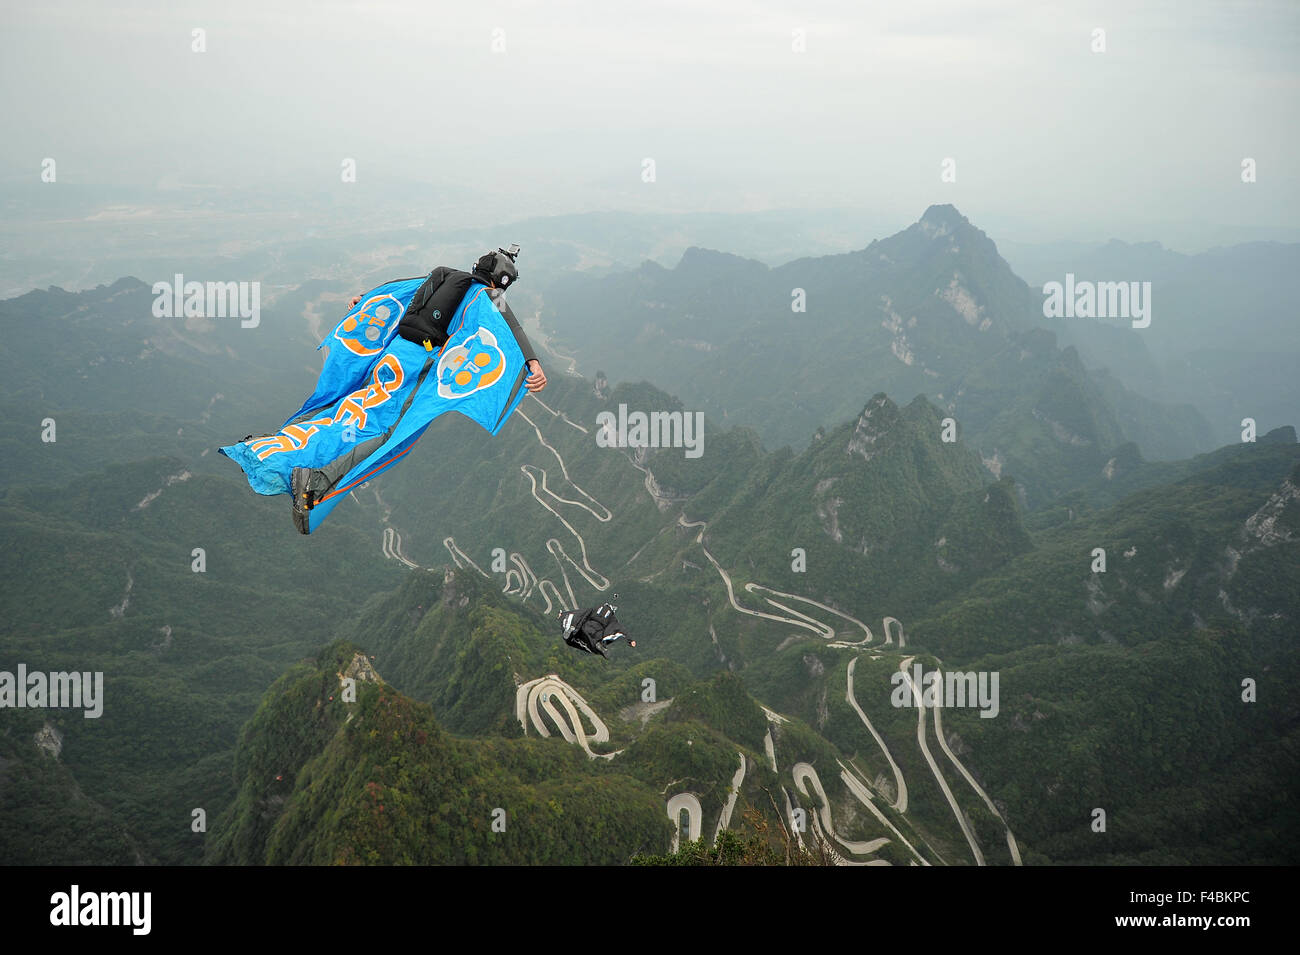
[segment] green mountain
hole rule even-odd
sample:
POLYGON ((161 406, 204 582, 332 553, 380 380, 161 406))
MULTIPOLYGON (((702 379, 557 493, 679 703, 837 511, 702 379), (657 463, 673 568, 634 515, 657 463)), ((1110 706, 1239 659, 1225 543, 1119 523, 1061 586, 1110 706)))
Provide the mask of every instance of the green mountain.
POLYGON ((1166 406, 1138 396, 1112 375, 1088 372, 1073 350, 1057 348, 1055 333, 1061 326, 1042 318, 1043 297, 1013 273, 990 239, 951 206, 931 206, 914 226, 853 253, 795 260, 776 268, 727 254, 691 247, 672 271, 650 262, 635 272, 573 277, 546 292, 547 327, 586 371, 601 368, 614 377, 645 376, 721 423, 752 426, 768 444, 804 446, 810 434, 856 415, 865 391, 904 396, 923 394, 955 418, 967 443, 981 452, 991 471, 1015 474, 1030 506, 1040 506, 1070 488, 1082 460, 1085 474, 1126 441, 1135 441, 1153 458, 1186 457, 1212 444, 1210 427, 1191 406, 1166 406))
MULTIPOLYGON (((120 356, 122 369, 93 365, 80 400, 96 399, 82 431, 64 428, 72 399, 31 391, 37 350, 10 362, 36 412, 47 400, 60 418, 58 442, 39 441, 39 418, 4 433, 25 460, 6 474, 0 505, 5 541, 0 669, 103 671, 106 704, 99 720, 72 710, 0 710, 0 851, 7 858, 101 862, 619 862, 664 856, 683 818, 724 855, 902 864, 1294 862, 1294 650, 1287 636, 1298 613, 1297 443, 1289 428, 1184 461, 1149 462, 1095 376, 1036 331, 1011 332, 1041 352, 1013 361, 991 348, 967 414, 920 396, 904 406, 877 392, 794 450, 767 451, 754 430, 704 419, 701 448, 603 446, 601 414, 688 411, 652 384, 554 375, 494 439, 454 414, 437 422, 403 465, 355 492, 310 539, 293 533, 284 500, 253 496, 231 463, 204 451, 265 424, 292 380, 309 390, 310 366, 259 391, 257 365, 234 372, 245 341, 229 328, 231 353, 182 344, 173 358, 194 397, 146 431, 129 380, 162 360, 126 350, 149 290, 129 283, 42 305, 51 325, 104 313, 98 339, 68 336, 67 370, 79 348, 120 356), (997 714, 898 706, 898 673, 914 667, 999 675, 997 714), (559 644, 555 612, 612 598, 638 647, 618 646, 610 661, 581 657, 559 644), (1009 464, 995 479, 973 430, 1020 438, 1031 490, 1009 464), (1064 489, 1041 508, 1032 489, 1060 482, 1064 489), (1107 810, 1108 833, 1091 830, 1094 809, 1107 810), (359 688, 355 703, 342 698, 349 669, 359 688), (493 810, 505 809, 506 832, 493 832, 493 810)), ((326 299, 302 289, 280 299, 298 318, 326 299)))
POLYGON ((1017 270, 1033 285, 1064 281, 1068 272, 1079 281, 1141 281, 1150 283, 1151 325, 1139 330, 1118 319, 1075 319, 1058 325, 1062 341, 1074 344, 1091 367, 1106 366, 1146 397, 1194 405, 1211 424, 1215 443, 1237 440, 1242 417, 1255 418, 1260 433, 1293 422, 1300 400, 1294 369, 1300 361, 1300 333, 1294 320, 1294 295, 1289 279, 1300 265, 1300 246, 1275 242, 1253 242, 1186 255, 1166 248, 1157 242, 1129 243, 1115 240, 1090 248, 1034 251, 1017 270))
MULTIPOLYGON (((1008 827, 1024 862, 1185 863, 1283 861, 1297 822, 1286 798, 1294 723, 1288 680, 1297 662, 1281 631, 1298 610, 1286 596, 1297 571, 1294 498, 1300 450, 1284 434, 1255 446, 1231 447, 1178 467, 1182 478, 1140 491, 1037 537, 1028 551, 1009 485, 987 486, 994 513, 1012 533, 1009 547, 915 616, 906 629, 888 626, 868 642, 847 623, 775 589, 793 588, 738 551, 733 563, 724 526, 748 506, 758 528, 769 522, 764 489, 795 486, 794 473, 815 484, 844 459, 840 481, 852 481, 864 448, 874 455, 861 468, 900 469, 906 460, 944 488, 973 467, 958 449, 919 436, 935 432, 937 412, 922 402, 901 410, 878 395, 855 423, 819 438, 799 467, 788 451, 745 465, 753 484, 729 500, 703 541, 747 609, 786 610, 783 622, 744 619, 731 607, 708 556, 684 581, 626 588, 642 600, 674 601, 666 611, 635 613, 642 648, 734 676, 718 687, 662 676, 667 661, 624 650, 611 664, 563 655, 542 620, 531 624, 516 598, 500 595, 477 570, 414 574, 398 593, 368 605, 350 639, 369 643, 399 689, 432 702, 437 719, 476 739, 518 738, 517 689, 553 672, 604 717, 610 736, 598 749, 665 798, 684 770, 675 761, 686 740, 671 735, 681 721, 698 721, 726 739, 711 758, 694 768, 689 789, 701 795, 706 835, 716 826, 729 789, 728 747, 760 773, 756 788, 743 780, 733 824, 779 851, 784 802, 833 817, 831 845, 847 858, 938 863, 1010 862, 1008 827), (929 717, 925 731, 937 771, 917 743, 917 711, 892 705, 892 674, 915 661, 931 667, 1000 673, 1002 707, 995 720, 958 708, 943 716, 945 753, 929 717), (678 652, 683 618, 694 631, 714 631, 716 662, 678 652), (638 679, 667 681, 674 701, 660 713, 636 702, 638 679), (796 630, 788 607, 833 624, 834 640, 796 630), (1226 825, 1207 801, 1186 795, 1201 782, 1243 821, 1226 825), (1241 702, 1240 674, 1255 673, 1268 700, 1241 702), (1110 839, 1091 838, 1090 813, 1099 807, 1111 813, 1110 839), (1092 546, 1106 546, 1113 562, 1105 573, 1091 573, 1092 546), (889 825, 872 815, 857 792, 867 791, 889 825), (905 810, 889 809, 899 798, 901 779, 909 794, 905 810), (740 586, 742 575, 767 581, 752 592, 740 586), (850 851, 881 838, 891 840, 871 853, 850 851), (811 766, 827 795, 824 804, 804 766, 811 766), (1220 558, 1240 554, 1230 571, 1220 558)), ((834 574, 813 572, 819 602, 836 600, 834 574)), ((653 473, 652 487, 681 494, 684 486, 653 473)), ((543 433, 548 441, 574 428, 556 418, 543 433)), ((681 549, 658 554, 669 568, 680 567, 681 549)), ((902 574, 916 574, 918 557, 899 557, 902 574)), ((716 472, 699 486, 716 488, 716 472)))
MULTIPOLYGON (((248 492, 229 479, 191 473, 179 459, 159 459, 108 466, 62 487, 11 488, 0 494, 0 569, 7 582, 0 595, 0 671, 15 673, 20 663, 32 670, 104 673, 103 715, 88 720, 77 710, 42 710, 62 739, 59 774, 47 768, 38 776, 48 785, 75 780, 39 812, 30 804, 24 811, 40 823, 7 832, 4 858, 63 858, 65 817, 58 806, 89 798, 142 846, 141 856, 171 863, 197 861, 204 838, 190 829, 193 809, 212 818, 231 796, 227 763, 240 729, 271 679, 330 635, 337 619, 375 591, 392 587, 401 579, 397 568, 382 561, 362 561, 340 576, 351 555, 370 547, 369 537, 342 524, 332 541, 309 541, 284 531, 288 525, 267 524, 249 505, 248 492)), ((0 710, 0 734, 27 759, 36 755, 25 710, 0 710)), ((120 859, 119 838, 84 860, 100 864, 120 859)))
POLYGON ((577 750, 545 745, 539 740, 462 741, 449 736, 434 720, 431 708, 391 689, 353 646, 339 642, 288 672, 272 686, 242 735, 234 767, 240 791, 210 848, 209 861, 222 864, 557 864, 626 862, 641 846, 661 843, 669 824, 653 794, 617 769, 592 766, 577 750), (357 701, 345 704, 339 691, 340 674, 357 679, 357 701))

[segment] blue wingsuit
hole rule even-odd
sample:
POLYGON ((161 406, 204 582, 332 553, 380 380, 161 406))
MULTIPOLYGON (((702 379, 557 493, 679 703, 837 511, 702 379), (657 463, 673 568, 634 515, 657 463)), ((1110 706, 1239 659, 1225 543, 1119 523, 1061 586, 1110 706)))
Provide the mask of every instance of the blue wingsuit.
POLYGON ((415 444, 433 420, 447 411, 458 411, 495 435, 524 396, 527 361, 536 355, 499 293, 476 274, 441 268, 425 276, 385 283, 364 294, 320 345, 330 350, 314 392, 274 435, 251 436, 218 451, 240 464, 253 490, 263 495, 293 494, 295 524, 304 535, 316 529, 345 494, 397 462, 415 444))

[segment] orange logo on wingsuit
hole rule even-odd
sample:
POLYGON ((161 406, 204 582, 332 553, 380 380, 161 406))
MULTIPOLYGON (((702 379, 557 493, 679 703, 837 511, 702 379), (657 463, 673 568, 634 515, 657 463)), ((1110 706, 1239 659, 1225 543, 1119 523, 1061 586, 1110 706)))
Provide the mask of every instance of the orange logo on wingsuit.
POLYGON ((354 354, 365 356, 377 355, 386 346, 389 336, 385 333, 399 322, 404 312, 404 305, 390 293, 375 296, 363 303, 357 313, 346 317, 335 329, 334 337, 354 354))
POLYGON ((475 392, 489 387, 500 379, 505 369, 506 362, 494 336, 487 328, 481 328, 458 346, 444 350, 437 367, 438 395, 445 398, 463 398, 475 392))
POLYGON ((321 427, 350 423, 358 430, 364 429, 368 418, 368 410, 384 403, 401 388, 404 378, 402 367, 398 359, 391 354, 383 357, 376 365, 369 385, 350 394, 341 401, 336 414, 305 422, 286 426, 278 435, 249 442, 249 448, 256 453, 260 461, 274 454, 302 449, 321 427))

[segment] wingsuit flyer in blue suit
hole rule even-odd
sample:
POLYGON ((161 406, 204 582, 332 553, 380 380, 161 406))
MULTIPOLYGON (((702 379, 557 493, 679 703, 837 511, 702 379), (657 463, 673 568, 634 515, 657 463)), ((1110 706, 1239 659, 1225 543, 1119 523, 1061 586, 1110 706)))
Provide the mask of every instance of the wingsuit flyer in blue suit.
POLYGON ((218 451, 240 464, 253 490, 262 495, 291 494, 294 524, 303 535, 313 532, 348 492, 396 463, 412 448, 436 417, 456 410, 496 435, 528 391, 539 391, 547 383, 532 348, 501 295, 517 278, 518 245, 481 256, 471 273, 438 267, 427 276, 387 282, 355 298, 350 309, 320 346, 330 348, 314 392, 275 434, 252 435, 218 451))

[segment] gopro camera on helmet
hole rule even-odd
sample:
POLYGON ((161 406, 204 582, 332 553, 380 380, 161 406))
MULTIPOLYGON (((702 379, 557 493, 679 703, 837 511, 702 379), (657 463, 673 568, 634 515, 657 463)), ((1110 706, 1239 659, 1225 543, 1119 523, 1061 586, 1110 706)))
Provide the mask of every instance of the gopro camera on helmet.
POLYGON ((499 248, 494 252, 485 253, 478 261, 474 271, 490 279, 491 283, 501 289, 507 288, 518 280, 518 271, 514 262, 520 250, 519 244, 511 244, 508 249, 499 248))

